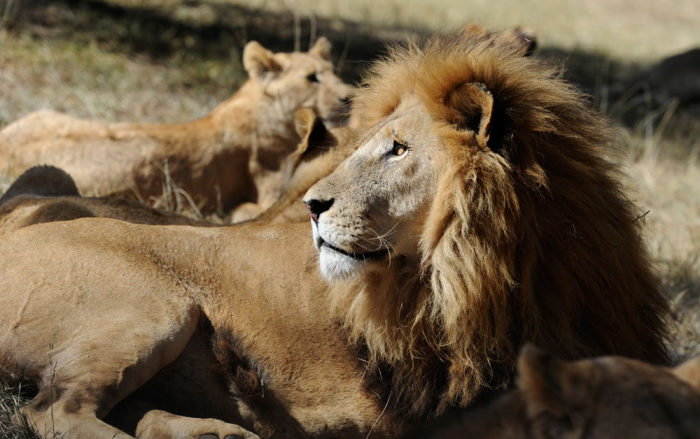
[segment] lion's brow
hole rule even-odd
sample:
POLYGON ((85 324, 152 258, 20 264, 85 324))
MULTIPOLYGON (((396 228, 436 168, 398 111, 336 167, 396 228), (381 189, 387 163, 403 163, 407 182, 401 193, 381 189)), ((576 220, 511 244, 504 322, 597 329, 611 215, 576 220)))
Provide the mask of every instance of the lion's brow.
MULTIPOLYGON (((418 104, 414 104, 409 107, 399 112, 395 110, 385 117, 380 121, 368 128, 358 140, 358 145, 363 145, 379 131, 388 124, 400 118, 405 114, 410 112, 418 104)), ((395 134, 395 129, 392 129, 392 134, 395 134)))

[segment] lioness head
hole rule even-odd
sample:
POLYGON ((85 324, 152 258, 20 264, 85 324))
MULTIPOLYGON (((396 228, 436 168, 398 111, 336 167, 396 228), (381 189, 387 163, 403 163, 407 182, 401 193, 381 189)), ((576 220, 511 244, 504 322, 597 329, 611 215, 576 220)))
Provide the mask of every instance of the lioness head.
POLYGON ((354 88, 344 83, 335 74, 330 54, 331 44, 326 38, 322 37, 307 52, 273 53, 253 40, 244 47, 243 64, 251 79, 262 82, 266 94, 274 100, 281 114, 292 114, 294 110, 303 107, 313 108, 329 127, 343 123, 349 112, 350 99, 354 88))

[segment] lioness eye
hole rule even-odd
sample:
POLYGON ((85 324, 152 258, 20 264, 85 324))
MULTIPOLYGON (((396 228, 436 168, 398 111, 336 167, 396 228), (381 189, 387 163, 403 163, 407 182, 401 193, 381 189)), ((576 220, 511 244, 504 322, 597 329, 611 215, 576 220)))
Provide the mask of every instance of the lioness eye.
POLYGON ((307 80, 310 82, 319 82, 318 78, 316 74, 317 73, 312 73, 307 76, 307 80))
POLYGON ((401 156, 408 150, 407 146, 401 143, 394 139, 393 146, 391 153, 392 154, 396 156, 401 156))

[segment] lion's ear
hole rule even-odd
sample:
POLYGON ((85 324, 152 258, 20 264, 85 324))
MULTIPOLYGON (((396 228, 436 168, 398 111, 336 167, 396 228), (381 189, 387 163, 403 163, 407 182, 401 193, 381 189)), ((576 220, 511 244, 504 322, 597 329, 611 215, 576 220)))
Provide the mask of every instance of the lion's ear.
POLYGON ((278 72, 282 67, 275 61, 273 53, 259 44, 257 41, 251 41, 246 44, 243 53, 243 64, 250 77, 254 78, 258 78, 267 72, 278 72))
POLYGON ((326 136, 327 129, 320 118, 318 118, 312 108, 299 108, 294 113, 295 130, 301 139, 298 150, 306 150, 309 146, 317 143, 326 136))
POLYGON ((472 38, 476 38, 480 40, 486 39, 490 35, 488 31, 484 27, 477 23, 469 23, 462 28, 459 33, 461 38, 467 41, 471 40, 472 38))
POLYGON ((566 362, 531 345, 526 345, 521 351, 518 361, 518 387, 523 396, 525 402, 527 415, 538 430, 539 437, 563 437, 574 428, 574 419, 578 419, 592 398, 599 378, 599 371, 589 363, 566 362))
POLYGON ((448 121, 462 130, 468 130, 473 132, 478 145, 482 148, 493 147, 490 143, 494 105, 494 99, 492 94, 483 84, 475 82, 464 83, 450 91, 445 98, 445 104, 450 110, 451 115, 448 117, 448 121))
POLYGON ((299 108, 294 113, 294 121, 296 131, 300 138, 297 148, 286 160, 284 181, 289 182, 298 167, 303 163, 311 160, 323 153, 338 145, 338 138, 326 127, 321 118, 319 118, 311 108, 299 108))
POLYGON ((562 388, 561 377, 564 372, 565 366, 564 362, 532 345, 528 344, 522 348, 517 364, 518 372, 518 387, 525 396, 528 403, 529 408, 546 408, 551 405, 556 406, 561 406, 561 392, 562 388))
POLYGON ((315 43, 309 50, 309 54, 315 55, 326 60, 331 60, 331 49, 332 45, 328 39, 324 37, 320 37, 315 43))
POLYGON ((523 28, 518 26, 507 30, 503 33, 503 37, 517 47, 522 56, 531 56, 537 47, 537 37, 534 31, 528 28, 523 28))
POLYGON ((317 118, 315 113, 313 109, 306 107, 295 110, 293 116, 295 125, 295 129, 297 133, 301 139, 305 139, 308 135, 312 129, 313 125, 317 118))
POLYGON ((295 153, 300 158, 309 151, 318 148, 327 148, 336 144, 337 140, 324 124, 321 118, 319 118, 311 108, 300 108, 294 112, 295 129, 301 140, 295 153))

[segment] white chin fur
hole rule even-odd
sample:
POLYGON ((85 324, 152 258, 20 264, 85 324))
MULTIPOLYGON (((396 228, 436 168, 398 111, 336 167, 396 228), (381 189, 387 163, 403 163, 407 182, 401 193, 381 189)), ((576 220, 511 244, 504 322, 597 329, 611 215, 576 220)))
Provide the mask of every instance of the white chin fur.
POLYGON ((321 241, 319 233, 317 224, 312 220, 311 221, 312 231, 313 243, 315 247, 318 251, 320 251, 320 247, 321 241))
POLYGON ((365 261, 359 261, 348 256, 339 253, 325 246, 321 246, 319 253, 320 269, 323 276, 330 282, 337 280, 341 280, 359 272, 365 265, 365 261))

